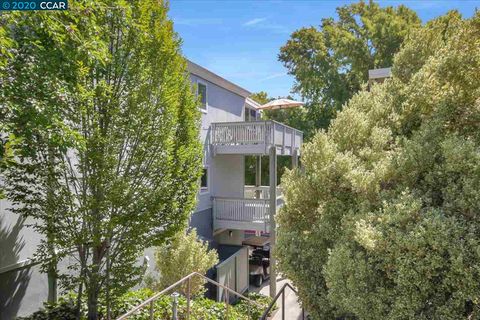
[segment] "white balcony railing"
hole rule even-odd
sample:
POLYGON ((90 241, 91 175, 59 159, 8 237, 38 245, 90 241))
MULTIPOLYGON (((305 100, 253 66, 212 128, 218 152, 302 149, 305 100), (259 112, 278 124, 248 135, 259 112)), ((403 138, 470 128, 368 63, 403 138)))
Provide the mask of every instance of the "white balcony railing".
MULTIPOLYGON (((211 145, 224 147, 225 152, 229 151, 225 147, 230 147, 255 146, 259 148, 263 148, 262 152, 267 153, 270 146, 275 146, 280 149, 282 153, 292 154, 294 150, 298 150, 303 142, 303 132, 272 120, 267 121, 235 122, 212 123, 211 128, 211 145)), ((249 150, 254 150, 250 148, 249 150)))
MULTIPOLYGON (((213 201, 214 229, 227 228, 231 229, 252 230, 258 230, 265 231, 268 229, 270 212, 269 186, 263 186, 258 187, 252 186, 245 186, 244 198, 214 197, 213 201)), ((277 207, 280 207, 283 202, 281 194, 280 188, 277 188, 277 207)))
MULTIPOLYGON (((244 188, 244 197, 248 199, 269 199, 270 197, 270 187, 268 186, 258 186, 246 185, 244 188)), ((278 198, 282 196, 281 188, 277 187, 277 198, 278 198)))
POLYGON ((268 221, 269 217, 269 199, 256 199, 234 198, 229 198, 215 197, 213 200, 214 211, 216 220, 256 223, 264 223, 268 221))

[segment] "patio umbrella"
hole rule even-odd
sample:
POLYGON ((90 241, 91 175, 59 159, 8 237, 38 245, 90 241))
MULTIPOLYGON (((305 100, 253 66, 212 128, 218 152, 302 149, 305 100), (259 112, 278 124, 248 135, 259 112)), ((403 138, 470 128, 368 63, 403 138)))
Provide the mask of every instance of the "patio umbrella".
POLYGON ((259 107, 257 108, 260 110, 271 110, 282 109, 298 107, 302 106, 305 104, 302 102, 296 101, 289 99, 275 99, 277 100, 270 101, 270 102, 259 107))

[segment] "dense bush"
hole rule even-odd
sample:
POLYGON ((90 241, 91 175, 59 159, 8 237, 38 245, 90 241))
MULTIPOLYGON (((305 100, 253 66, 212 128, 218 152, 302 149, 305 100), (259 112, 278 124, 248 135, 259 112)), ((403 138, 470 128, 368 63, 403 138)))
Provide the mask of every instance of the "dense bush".
MULTIPOLYGON (((261 307, 253 305, 242 299, 233 307, 238 311, 239 314, 246 315, 250 315, 249 319, 258 319, 262 316, 264 311, 266 310, 273 299, 269 296, 267 296, 253 292, 246 294, 246 297, 260 305, 261 307)), ((276 306, 275 307, 271 310, 275 310, 276 306)))
POLYGON ((480 13, 465 21, 454 11, 445 16, 434 20, 411 35, 395 58, 392 79, 354 96, 326 132, 320 132, 304 147, 302 159, 305 170, 289 171, 283 181, 286 203, 278 217, 278 255, 280 268, 299 288, 301 299, 315 319, 332 319, 336 317, 357 319, 479 319, 480 285, 480 130, 480 13))
MULTIPOLYGON (((155 256, 156 268, 159 274, 159 278, 151 278, 146 281, 148 287, 158 291, 162 290, 183 278, 193 272, 197 272, 205 275, 207 271, 218 263, 218 255, 215 249, 209 249, 207 242, 200 240, 197 236, 196 229, 192 229, 187 234, 183 231, 178 233, 169 243, 166 243, 156 249, 155 256)), ((191 278, 190 283, 191 288, 190 291, 192 295, 200 294, 203 289, 205 281, 198 276, 191 278)), ((177 289, 179 292, 186 293, 186 284, 177 289)))

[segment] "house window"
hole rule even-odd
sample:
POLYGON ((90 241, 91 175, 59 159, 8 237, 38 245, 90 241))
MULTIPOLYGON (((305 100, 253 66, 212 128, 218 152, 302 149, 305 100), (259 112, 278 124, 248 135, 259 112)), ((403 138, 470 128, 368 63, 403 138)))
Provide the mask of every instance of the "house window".
POLYGON ((255 121, 256 119, 256 110, 248 108, 245 108, 245 121, 255 121))
POLYGON ((203 172, 200 181, 200 193, 207 193, 209 190, 209 181, 208 172, 208 168, 204 167, 206 168, 203 168, 203 172))
POLYGON ((200 109, 204 111, 207 111, 207 88, 206 84, 198 82, 197 85, 197 95, 199 96, 200 104, 200 109))

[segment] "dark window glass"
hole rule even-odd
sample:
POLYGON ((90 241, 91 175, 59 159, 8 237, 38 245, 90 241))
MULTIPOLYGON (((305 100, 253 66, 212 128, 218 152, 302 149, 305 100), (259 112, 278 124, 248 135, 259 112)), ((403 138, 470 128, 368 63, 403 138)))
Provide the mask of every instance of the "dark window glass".
POLYGON ((250 112, 250 121, 255 121, 256 119, 256 110, 251 109, 250 112))
POLYGON ((203 168, 203 171, 201 179, 201 183, 200 187, 202 192, 208 191, 208 170, 207 168, 203 168))
POLYGON ((255 121, 256 119, 256 110, 248 108, 245 108, 245 121, 255 121))
POLYGON ((207 88, 205 84, 199 83, 198 84, 198 94, 200 101, 201 105, 199 106, 203 109, 206 110, 207 106, 207 88))

